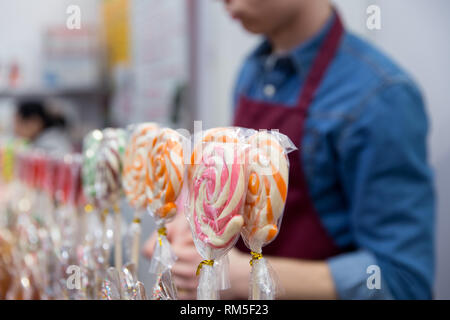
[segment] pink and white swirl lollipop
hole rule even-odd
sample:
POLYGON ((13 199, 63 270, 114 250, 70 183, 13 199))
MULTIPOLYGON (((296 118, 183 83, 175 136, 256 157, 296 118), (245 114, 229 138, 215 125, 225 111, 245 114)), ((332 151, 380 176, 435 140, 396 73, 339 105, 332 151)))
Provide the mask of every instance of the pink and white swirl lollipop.
MULTIPOLYGON (((191 163, 189 173, 189 202, 187 212, 197 250, 204 259, 199 266, 197 272, 200 276, 197 297, 201 300, 209 300, 218 299, 220 287, 224 288, 219 279, 226 279, 226 274, 218 269, 218 260, 223 258, 237 240, 244 222, 242 211, 245 200, 245 195, 247 190, 245 146, 237 140, 227 139, 217 142, 215 137, 211 136, 197 144, 191 157, 191 163)), ((224 128, 216 132, 219 136, 236 137, 231 129, 224 128)))
POLYGON ((246 176, 244 154, 235 143, 221 143, 211 142, 205 144, 203 150, 199 164, 194 166, 190 204, 192 212, 192 217, 195 228, 195 233, 199 240, 208 246, 217 249, 224 248, 230 245, 238 236, 244 222, 241 212, 242 207, 245 200, 246 188, 245 178, 246 176))

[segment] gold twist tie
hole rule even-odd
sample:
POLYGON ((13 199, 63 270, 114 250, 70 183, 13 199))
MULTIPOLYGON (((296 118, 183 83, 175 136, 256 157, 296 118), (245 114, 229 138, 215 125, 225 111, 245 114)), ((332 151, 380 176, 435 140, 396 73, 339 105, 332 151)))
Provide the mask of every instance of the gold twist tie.
POLYGON ((204 265, 207 265, 212 267, 214 264, 214 260, 203 260, 199 265, 197 269, 196 274, 198 277, 200 274, 200 272, 204 265))
POLYGON ((162 227, 158 229, 158 237, 159 245, 162 246, 162 236, 167 236, 167 231, 166 227, 162 227))
POLYGON ((141 219, 139 218, 134 218, 133 223, 140 224, 141 223, 141 219))
POLYGON ((107 215, 108 217, 109 211, 108 209, 104 209, 102 212, 102 214, 101 218, 102 222, 105 222, 106 220, 107 215))
POLYGON ((263 257, 262 253, 258 253, 251 251, 251 255, 252 257, 250 261, 250 265, 253 266, 255 260, 256 261, 262 259, 263 257))
POLYGON ((88 213, 92 212, 94 209, 93 205, 89 204, 87 204, 84 208, 85 212, 88 213))

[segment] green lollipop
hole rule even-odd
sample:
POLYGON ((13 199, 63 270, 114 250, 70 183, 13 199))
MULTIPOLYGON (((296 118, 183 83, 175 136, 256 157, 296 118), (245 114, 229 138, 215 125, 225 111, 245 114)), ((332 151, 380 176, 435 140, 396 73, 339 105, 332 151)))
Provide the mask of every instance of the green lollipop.
POLYGON ((103 135, 102 131, 98 130, 94 130, 88 134, 85 138, 83 142, 83 152, 82 175, 82 179, 83 189, 86 199, 90 205, 97 205, 97 194, 96 189, 97 171, 97 156, 103 139, 103 135))

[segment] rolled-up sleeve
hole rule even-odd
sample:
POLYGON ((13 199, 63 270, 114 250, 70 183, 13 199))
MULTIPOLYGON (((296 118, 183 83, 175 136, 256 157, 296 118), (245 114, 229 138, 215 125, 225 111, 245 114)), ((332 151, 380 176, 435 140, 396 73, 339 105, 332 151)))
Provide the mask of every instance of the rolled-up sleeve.
POLYGON ((377 274, 378 271, 371 268, 378 265, 376 258, 371 252, 363 250, 358 251, 340 255, 329 259, 329 267, 340 299, 381 300, 389 300, 393 299, 392 295, 386 283, 382 273, 377 274), (371 275, 380 277, 378 286, 370 277, 371 275))
POLYGON ((432 173, 427 158, 427 141, 428 123, 421 95, 412 82, 405 78, 387 81, 371 93, 355 113, 353 118, 342 132, 338 143, 339 171, 346 198, 349 204, 351 228, 357 251, 332 258, 328 261, 339 298, 347 299, 370 299, 374 298, 389 299, 428 299, 432 297, 432 288, 434 277, 434 251, 433 247, 434 213, 434 194, 432 173), (378 266, 381 277, 381 289, 373 288, 367 285, 368 274, 367 269, 371 265, 378 266))

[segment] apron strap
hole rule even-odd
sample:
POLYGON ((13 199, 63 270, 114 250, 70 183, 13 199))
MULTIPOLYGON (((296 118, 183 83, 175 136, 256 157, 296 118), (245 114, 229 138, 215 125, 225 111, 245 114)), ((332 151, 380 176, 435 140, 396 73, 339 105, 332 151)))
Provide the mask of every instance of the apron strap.
POLYGON ((325 38, 309 72, 298 100, 298 108, 302 110, 307 110, 314 98, 317 90, 320 85, 326 71, 331 62, 335 56, 340 43, 340 41, 344 32, 344 28, 339 14, 335 11, 334 15, 335 15, 333 24, 325 38))

